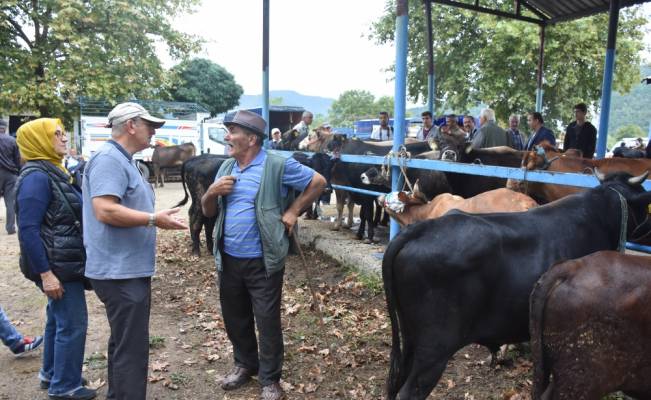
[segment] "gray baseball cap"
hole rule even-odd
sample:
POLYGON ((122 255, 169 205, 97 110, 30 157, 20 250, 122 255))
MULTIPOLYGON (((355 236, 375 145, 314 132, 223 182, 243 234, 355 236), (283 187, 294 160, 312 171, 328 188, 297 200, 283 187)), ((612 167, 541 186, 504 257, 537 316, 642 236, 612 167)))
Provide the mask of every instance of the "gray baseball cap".
POLYGON ((141 105, 133 102, 127 102, 116 105, 108 115, 109 127, 123 123, 130 119, 136 118, 140 118, 147 121, 155 128, 159 128, 165 124, 165 120, 154 117, 141 105))

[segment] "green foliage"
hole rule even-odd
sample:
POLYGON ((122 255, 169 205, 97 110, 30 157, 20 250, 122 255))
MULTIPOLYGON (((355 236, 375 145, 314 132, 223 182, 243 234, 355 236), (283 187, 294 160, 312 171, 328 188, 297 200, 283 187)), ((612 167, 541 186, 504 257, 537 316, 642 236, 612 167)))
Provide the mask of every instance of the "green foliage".
POLYGON ((199 0, 45 0, 39 1, 12 0, 3 2, 0 15, 0 112, 35 112, 43 116, 60 116, 69 117, 79 96, 105 99, 111 101, 128 98, 164 98, 165 72, 156 54, 156 44, 164 44, 173 58, 182 58, 199 48, 200 40, 173 29, 169 18, 184 12, 189 12, 199 0))
POLYGON ((329 111, 330 124, 339 127, 353 127, 354 121, 361 119, 374 118, 378 116, 379 112, 385 111, 392 115, 394 110, 394 101, 393 97, 387 96, 380 97, 376 101, 374 96, 369 91, 363 90, 349 90, 342 93, 332 104, 329 111))
MULTIPOLYGON (((452 109, 461 112, 482 102, 495 109, 498 119, 504 120, 512 113, 523 113, 535 108, 536 75, 539 46, 539 26, 442 5, 432 4, 433 28, 436 85, 435 101, 437 110, 452 109)), ((566 123, 572 120, 573 105, 580 102, 598 107, 602 80, 607 34, 607 14, 600 15, 546 27, 543 111, 546 120, 566 123)), ((618 33, 615 82, 613 88, 621 93, 627 92, 638 79, 639 52, 643 49, 643 26, 647 21, 637 6, 621 10, 618 33)), ((411 0, 409 4, 408 94, 414 103, 427 97, 427 46, 425 13, 422 2, 411 0)), ((395 0, 387 0, 385 13, 371 28, 370 38, 379 43, 389 43, 394 41, 395 0)), ((511 2, 503 2, 502 7, 510 12, 511 2)))
POLYGON ((352 127, 355 120, 372 117, 373 113, 374 97, 369 91, 363 90, 349 90, 342 93, 337 100, 332 103, 329 112, 330 121, 332 125, 340 127, 352 127))
POLYGON ((242 87, 235 82, 234 76, 222 67, 206 59, 197 58, 184 61, 173 68, 170 72, 173 83, 170 88, 170 92, 174 100, 179 101, 195 102, 208 108, 212 116, 226 111, 237 105, 243 92, 242 87))
POLYGON ((165 346, 165 337, 157 336, 154 335, 149 337, 149 347, 152 348, 161 348, 165 346))
MULTIPOLYGON (((648 131, 651 120, 651 89, 651 85, 642 84, 638 79, 637 83, 628 94, 622 95, 616 92, 613 93, 611 101, 611 110, 609 120, 609 132, 613 132, 624 125, 634 124, 640 127, 644 132, 648 131)), ((640 77, 651 76, 651 66, 644 66, 640 68, 640 77)), ((643 134, 642 137, 647 137, 647 134, 643 134)))
POLYGON ((608 147, 611 148, 619 144, 620 140, 624 138, 646 138, 646 133, 637 125, 633 124, 629 124, 620 127, 613 133, 609 134, 608 141, 608 147))

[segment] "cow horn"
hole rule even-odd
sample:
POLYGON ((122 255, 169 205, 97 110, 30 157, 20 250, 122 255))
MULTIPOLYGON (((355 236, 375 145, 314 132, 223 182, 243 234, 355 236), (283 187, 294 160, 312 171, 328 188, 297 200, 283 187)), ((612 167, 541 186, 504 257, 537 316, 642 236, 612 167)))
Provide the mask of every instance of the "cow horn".
POLYGON ((642 174, 638 176, 632 177, 628 179, 628 183, 631 185, 638 185, 642 183, 646 179, 649 174, 649 171, 647 170, 642 174))
POLYGON ((603 182, 605 179, 605 174, 601 173, 596 166, 593 171, 594 176, 600 181, 598 182, 603 182))

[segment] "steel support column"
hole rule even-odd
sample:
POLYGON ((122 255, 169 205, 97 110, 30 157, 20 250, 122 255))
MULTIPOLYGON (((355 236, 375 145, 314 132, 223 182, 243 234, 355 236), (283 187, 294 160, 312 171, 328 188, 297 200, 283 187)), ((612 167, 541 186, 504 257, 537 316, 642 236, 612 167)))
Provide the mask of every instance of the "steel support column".
MULTIPOLYGON (((395 33, 396 55, 395 82, 394 109, 394 127, 393 150, 396 153, 404 143, 404 137, 406 128, 405 124, 406 104, 406 86, 407 64, 408 36, 408 0, 397 0, 396 7, 396 22, 395 33)), ((393 165, 391 174, 392 178, 392 191, 400 190, 402 181, 399 167, 393 165)), ((395 220, 391 219, 390 230, 390 238, 395 237, 399 231, 399 225, 395 220)))
POLYGON ((597 158, 604 158, 606 150, 611 97, 616 51, 616 41, 620 4, 620 0, 611 0, 610 5, 608 36, 602 88, 602 94, 600 110, 600 115, 597 145, 597 158))
POLYGON ((269 4, 270 0, 263 0, 263 46, 262 69, 262 96, 263 100, 262 109, 262 117, 267 122, 264 147, 267 147, 267 143, 269 139, 270 122, 269 115, 269 4))
POLYGON ((536 111, 542 113, 543 95, 544 60, 545 31, 545 25, 540 25, 540 40, 539 55, 537 77, 536 102, 536 111))
POLYGON ((427 109, 432 114, 435 120, 435 87, 436 89, 435 80, 434 60, 433 41, 432 10, 432 4, 430 0, 424 0, 427 23, 427 33, 428 55, 428 80, 427 109))

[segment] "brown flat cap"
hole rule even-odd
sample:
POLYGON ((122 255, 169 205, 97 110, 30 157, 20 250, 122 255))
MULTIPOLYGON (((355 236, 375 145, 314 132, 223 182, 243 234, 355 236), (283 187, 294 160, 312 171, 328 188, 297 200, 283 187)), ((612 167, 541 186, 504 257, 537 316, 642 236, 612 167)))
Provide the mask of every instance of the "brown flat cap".
POLYGON ((234 112, 228 113, 224 118, 223 124, 227 126, 232 125, 237 125, 245 128, 261 136, 265 136, 266 123, 264 119, 256 113, 246 110, 239 110, 234 112))

